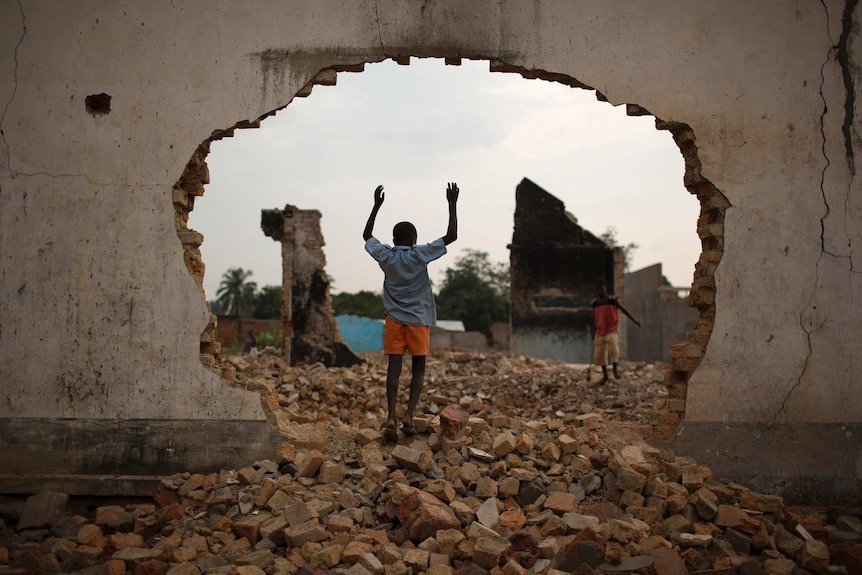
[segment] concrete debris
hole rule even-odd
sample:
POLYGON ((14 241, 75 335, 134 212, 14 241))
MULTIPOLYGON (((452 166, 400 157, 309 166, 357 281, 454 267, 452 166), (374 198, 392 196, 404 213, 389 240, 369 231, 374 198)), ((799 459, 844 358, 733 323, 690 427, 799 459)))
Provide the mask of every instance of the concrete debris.
POLYGON ((857 508, 788 507, 778 496, 756 493, 737 483, 716 481, 707 467, 644 442, 638 431, 651 417, 643 403, 660 403, 659 376, 651 366, 630 366, 623 379, 598 392, 584 381, 583 367, 516 357, 455 354, 429 361, 428 382, 416 421, 417 435, 400 435, 398 444, 385 443, 378 431, 385 420, 383 360, 347 369, 274 369, 258 363, 245 372, 283 412, 303 413, 304 423, 291 416, 274 418, 290 430, 271 458, 240 469, 207 474, 181 473, 163 479, 150 502, 99 506, 88 516, 69 514, 63 494, 47 493, 31 497, 17 519, 0 506, 0 575, 40 573, 203 575, 308 575, 328 573, 351 575, 581 574, 726 575, 862 575, 862 520, 857 508), (618 418, 633 418, 642 425, 619 425, 618 418))

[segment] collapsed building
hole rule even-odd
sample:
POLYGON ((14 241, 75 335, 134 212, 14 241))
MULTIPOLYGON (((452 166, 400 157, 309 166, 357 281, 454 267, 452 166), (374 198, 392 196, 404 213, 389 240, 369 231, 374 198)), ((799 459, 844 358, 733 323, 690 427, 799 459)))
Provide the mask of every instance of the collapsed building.
POLYGON ((261 227, 265 235, 280 243, 282 250, 282 302, 281 307, 282 343, 282 354, 288 365, 321 363, 326 366, 346 367, 362 361, 341 338, 333 311, 330 293, 330 280, 325 270, 324 240, 320 226, 321 213, 317 210, 301 210, 288 204, 284 209, 263 210, 261 214, 261 227))
POLYGON ((686 333, 696 328, 699 314, 697 310, 689 305, 688 299, 677 296, 678 290, 664 286, 660 263, 631 273, 625 273, 625 256, 621 247, 611 245, 578 225, 577 219, 565 209, 564 203, 525 177, 516 188, 516 205, 513 238, 510 245, 511 351, 540 358, 561 360, 573 363, 591 363, 593 354, 591 301, 595 296, 595 282, 600 277, 608 283, 608 292, 617 296, 626 309, 642 322, 641 329, 631 329, 625 317, 621 317, 619 327, 621 359, 652 362, 669 360, 669 348, 684 339, 686 333))
MULTIPOLYGON (((561 201, 525 177, 517 186, 513 237, 510 246, 511 350, 537 357, 559 359, 574 363, 589 363, 592 356, 592 300, 595 296, 596 278, 604 278, 608 283, 609 292, 624 300, 624 262, 621 248, 610 247, 602 240, 580 226, 561 201)), ((620 323, 621 352, 625 358, 625 321, 620 323)))
POLYGON ((695 456, 720 476, 737 478, 764 490, 802 497, 835 498, 861 495, 862 396, 857 391, 862 359, 855 346, 862 335, 862 304, 857 247, 862 239, 862 201, 855 163, 861 132, 858 92, 862 51, 859 3, 726 2, 720 11, 709 5, 663 1, 643 5, 534 1, 330 4, 310 0, 223 5, 197 0, 168 5, 124 1, 95 5, 39 1, 0 5, 0 319, 0 429, 7 465, 0 476, 0 492, 30 492, 60 484, 67 493, 130 493, 145 479, 181 470, 212 470, 266 457, 278 439, 255 393, 231 386, 231 367, 220 365, 202 284, 201 237, 185 224, 208 178, 204 162, 212 141, 258 123, 319 86, 335 84, 337 76, 389 58, 408 65, 412 57, 435 57, 455 66, 464 58, 488 60, 490 69, 594 91, 597 99, 655 119, 657 129, 669 131, 685 159, 684 185, 701 202, 697 228, 702 247, 689 298, 699 315, 696 326, 669 350, 667 421, 677 426, 671 441, 676 451, 695 456))

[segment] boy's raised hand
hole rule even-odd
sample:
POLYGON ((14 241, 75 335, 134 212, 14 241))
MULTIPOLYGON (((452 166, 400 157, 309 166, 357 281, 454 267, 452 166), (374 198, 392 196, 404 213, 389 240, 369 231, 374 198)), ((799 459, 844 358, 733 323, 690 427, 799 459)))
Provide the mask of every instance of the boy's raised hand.
POLYGON ((384 187, 382 185, 378 185, 374 193, 374 203, 375 207, 380 207, 384 200, 385 195, 383 192, 384 187))
POLYGON ((453 203, 457 202, 459 193, 459 189, 456 183, 449 183, 447 187, 446 196, 448 202, 453 203))

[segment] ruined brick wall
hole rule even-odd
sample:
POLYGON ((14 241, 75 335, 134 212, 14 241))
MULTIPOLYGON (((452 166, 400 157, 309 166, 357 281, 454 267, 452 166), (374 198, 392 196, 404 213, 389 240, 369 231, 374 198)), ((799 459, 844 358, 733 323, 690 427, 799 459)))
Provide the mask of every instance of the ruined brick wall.
POLYGON ((292 365, 305 363, 309 364, 319 362, 327 366, 356 364, 361 361, 349 348, 340 337, 330 295, 330 281, 325 269, 326 259, 323 248, 325 244, 320 224, 321 214, 318 210, 304 210, 288 205, 282 210, 262 210, 261 226, 266 235, 281 243, 283 268, 282 281, 282 310, 283 354, 292 365))
POLYGON ((548 358, 561 359, 572 362, 589 363, 592 351, 591 328, 592 309, 589 304, 595 296, 595 279, 602 276, 608 280, 610 292, 619 295, 622 288, 622 257, 593 234, 579 226, 560 200, 525 178, 516 188, 516 211, 510 257, 511 344, 513 351, 548 358))

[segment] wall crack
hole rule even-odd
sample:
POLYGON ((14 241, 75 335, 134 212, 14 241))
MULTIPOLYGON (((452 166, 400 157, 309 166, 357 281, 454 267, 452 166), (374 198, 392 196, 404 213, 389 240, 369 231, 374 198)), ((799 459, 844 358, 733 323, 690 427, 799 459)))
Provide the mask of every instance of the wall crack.
MULTIPOLYGON (((803 379, 808 370, 809 363, 813 355, 813 348, 811 339, 812 335, 824 327, 827 321, 825 319, 818 325, 810 329, 806 329, 805 323, 801 313, 799 319, 800 328, 806 333, 806 341, 808 349, 802 368, 798 377, 786 394, 778 410, 773 418, 774 423, 782 413, 786 413, 787 405, 795 391, 803 384, 803 379)), ((815 279, 815 290, 816 288, 816 277, 815 279)), ((812 293, 812 300, 814 296, 812 293)))
POLYGON ((385 46, 382 35, 382 29, 380 20, 379 3, 375 1, 375 11, 379 42, 383 53, 386 54, 385 46))
MULTIPOLYGON (((844 205, 845 213, 849 213, 849 203, 855 177, 855 154, 853 144, 853 131, 855 100, 855 84, 851 70, 850 56, 848 46, 852 29, 853 14, 858 6, 860 0, 846 0, 842 16, 842 31, 837 43, 832 37, 829 31, 829 11, 825 2, 821 0, 826 18, 826 34, 832 44, 820 69, 821 82, 819 87, 823 108, 820 118, 820 127, 822 142, 822 153, 826 163, 821 173, 820 187, 826 212, 821 219, 821 251, 835 257, 840 257, 826 249, 826 220, 831 211, 826 192, 826 173, 832 166, 826 147, 827 143, 825 125, 825 118, 828 112, 828 105, 823 91, 826 80, 826 69, 833 57, 840 67, 845 90, 844 103, 844 118, 842 124, 842 132, 844 139, 845 156, 849 173, 849 180, 845 194, 844 205)), ((851 271, 855 271, 849 243, 848 245, 848 255, 851 271)))
POLYGON ((11 157, 9 144, 6 140, 5 133, 3 129, 6 114, 8 109, 15 97, 17 90, 17 86, 18 78, 17 74, 18 70, 18 50, 22 43, 26 33, 26 19, 21 1, 19 0, 17 2, 21 16, 21 23, 22 27, 21 36, 16 44, 13 56, 14 60, 13 79, 13 87, 11 96, 5 105, 0 119, 0 138, 2 138, 5 146, 7 161, 7 166, 11 170, 11 157))
POLYGON ((855 177, 855 158, 852 140, 852 128, 854 119, 855 91, 854 80, 850 68, 850 56, 848 50, 848 44, 851 31, 853 14, 858 5, 858 0, 846 0, 842 19, 842 32, 835 49, 837 59, 841 68, 845 90, 845 115, 842 130, 844 136, 845 150, 851 175, 855 177))
POLYGON ((821 66, 820 72, 821 80, 819 88, 820 97, 823 104, 823 109, 820 116, 821 151, 826 163, 821 171, 820 185, 821 195, 827 212, 820 218, 821 230, 821 252, 826 252, 825 233, 825 221, 830 212, 830 208, 826 194, 825 185, 825 179, 827 171, 831 165, 831 162, 827 152, 826 145, 825 118, 828 113, 828 105, 824 94, 825 76, 825 70, 831 59, 833 50, 835 51, 835 44, 829 32, 829 12, 824 0, 820 0, 826 16, 826 33, 832 43, 832 47, 828 51, 826 57, 821 66))

